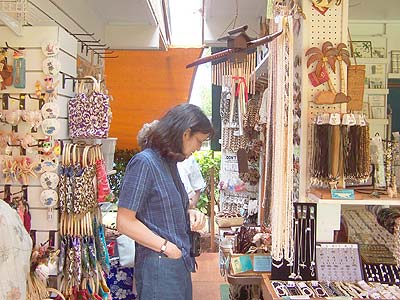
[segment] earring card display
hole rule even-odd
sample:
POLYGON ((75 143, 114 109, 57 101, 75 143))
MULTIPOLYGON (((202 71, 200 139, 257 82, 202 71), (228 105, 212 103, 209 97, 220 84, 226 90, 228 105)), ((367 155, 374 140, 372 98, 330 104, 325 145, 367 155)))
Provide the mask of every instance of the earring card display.
POLYGON ((363 280, 363 275, 359 251, 358 244, 342 243, 318 243, 316 246, 316 254, 317 276, 319 281, 345 281, 354 282, 363 280))
POLYGON ((274 280, 316 280, 315 264, 316 265, 315 259, 316 229, 316 222, 317 208, 316 204, 304 203, 295 203, 294 208, 293 233, 294 251, 293 263, 290 263, 284 260, 280 262, 274 261, 273 260, 271 278, 274 280))

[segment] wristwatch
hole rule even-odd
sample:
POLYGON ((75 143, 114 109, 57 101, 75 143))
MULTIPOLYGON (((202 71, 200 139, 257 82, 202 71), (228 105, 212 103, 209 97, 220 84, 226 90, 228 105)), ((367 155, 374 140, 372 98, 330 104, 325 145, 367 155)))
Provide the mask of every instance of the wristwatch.
POLYGON ((166 251, 167 247, 167 245, 168 241, 165 239, 163 244, 160 249, 160 253, 162 254, 166 251))

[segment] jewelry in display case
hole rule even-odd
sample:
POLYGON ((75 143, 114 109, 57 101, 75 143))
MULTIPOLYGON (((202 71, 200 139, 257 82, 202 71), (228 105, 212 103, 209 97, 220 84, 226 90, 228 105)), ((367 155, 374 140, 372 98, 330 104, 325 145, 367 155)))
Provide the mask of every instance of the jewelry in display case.
POLYGON ((361 265, 361 261, 359 253, 359 249, 357 244, 335 243, 318 243, 316 247, 316 260, 318 280, 323 281, 344 281, 355 282, 363 279, 363 274, 361 265))

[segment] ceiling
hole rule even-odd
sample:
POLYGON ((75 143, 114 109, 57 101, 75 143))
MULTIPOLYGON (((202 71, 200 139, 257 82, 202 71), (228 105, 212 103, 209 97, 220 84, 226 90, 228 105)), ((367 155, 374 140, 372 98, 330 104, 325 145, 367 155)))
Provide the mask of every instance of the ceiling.
POLYGON ((94 8, 95 11, 106 24, 125 25, 155 25, 154 19, 150 10, 148 4, 146 0, 114 0, 116 5, 110 5, 110 1, 104 0, 86 0, 89 5, 94 8))
MULTIPOLYGON (((198 10, 194 12, 201 15, 202 11, 201 7, 203 0, 71 0, 66 1, 60 0, 27 0, 29 4, 28 22, 32 25, 46 24, 54 22, 50 20, 49 15, 72 32, 95 32, 95 39, 100 39, 115 49, 158 49, 162 46, 159 39, 165 44, 167 39, 169 19, 166 23, 165 20, 171 15, 163 13, 163 3, 175 1, 182 7, 189 1, 198 3, 198 10)), ((255 36, 258 30, 259 18, 265 14, 265 0, 204 0, 204 41, 208 44, 212 44, 229 29, 243 25, 249 25, 249 35, 255 36)), ((345 3, 349 2, 349 20, 366 20, 392 22, 400 22, 400 0, 341 0, 345 3)), ((4 0, 0 0, 0 12, 2 2, 11 2, 4 0)))

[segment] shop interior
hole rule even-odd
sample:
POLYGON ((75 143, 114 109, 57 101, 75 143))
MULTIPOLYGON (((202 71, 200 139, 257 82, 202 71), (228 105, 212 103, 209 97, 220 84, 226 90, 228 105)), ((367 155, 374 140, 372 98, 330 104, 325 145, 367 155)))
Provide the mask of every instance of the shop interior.
POLYGON ((191 101, 198 80, 206 83, 209 115, 217 134, 195 156, 201 166, 207 187, 202 191, 204 202, 196 207, 207 216, 207 223, 201 234, 201 254, 197 259, 199 270, 192 275, 194 300, 315 299, 400 299, 400 64, 400 2, 396 0, 196 0, 121 0, 114 3, 103 0, 0 0, 0 94, 2 101, 0 129, 0 225, 0 252, 0 269, 10 275, 0 277, 0 298, 9 300, 80 299, 137 299, 134 280, 134 242, 118 233, 115 224, 119 188, 127 161, 138 151, 137 134, 144 124, 160 118, 170 107, 191 101))

